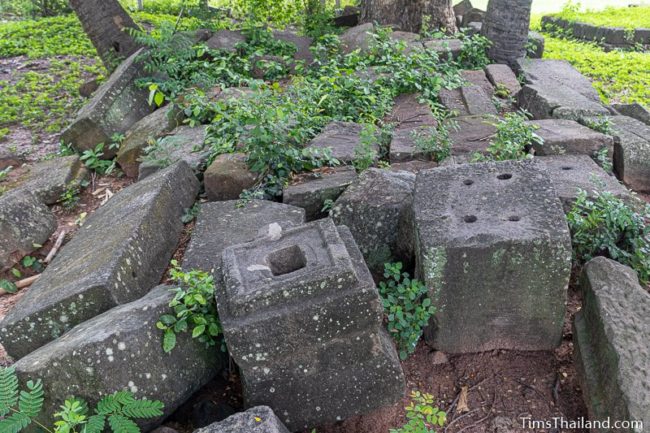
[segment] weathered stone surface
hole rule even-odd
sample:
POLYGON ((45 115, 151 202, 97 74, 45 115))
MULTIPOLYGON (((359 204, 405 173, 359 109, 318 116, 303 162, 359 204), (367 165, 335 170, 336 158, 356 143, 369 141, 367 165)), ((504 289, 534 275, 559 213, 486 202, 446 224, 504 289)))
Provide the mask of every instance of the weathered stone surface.
MULTIPOLYGON (((373 39, 371 35, 374 31, 374 27, 372 23, 366 23, 348 29, 344 33, 340 35, 340 41, 343 52, 348 53, 359 50, 363 53, 367 52, 372 48, 373 39)), ((423 49, 423 44, 419 41, 420 36, 414 33, 398 31, 394 31, 390 33, 390 38, 395 41, 400 41, 404 43, 406 52, 417 49, 423 49)))
MULTIPOLYGON (((352 163, 355 159, 355 150, 361 144, 360 135, 363 129, 362 125, 356 123, 335 121, 329 124, 309 143, 308 147, 324 149, 330 148, 333 157, 344 163, 352 163)), ((380 147, 376 144, 372 147, 378 152, 380 147)))
POLYGON ((487 78, 496 89, 500 87, 508 91, 510 96, 514 96, 521 90, 521 86, 515 74, 509 66, 502 64, 490 64, 485 69, 485 73, 487 78))
MULTIPOLYGON (((211 380, 224 365, 224 358, 218 348, 207 346, 192 338, 190 333, 178 334, 177 347, 167 355, 162 349, 163 332, 156 328, 156 323, 162 314, 171 314, 169 303, 174 296, 170 286, 159 286, 138 300, 112 309, 75 327, 63 336, 24 357, 14 365, 20 379, 43 380, 46 401, 40 420, 47 425, 68 396, 74 395, 94 406, 102 396, 123 390, 130 390, 136 397, 162 401, 164 405, 164 416, 168 416, 196 391, 211 380)), ((161 422, 163 417, 139 422, 141 426, 147 431, 161 422)))
POLYGON ((184 255, 183 269, 199 269, 213 272, 217 281, 221 279, 221 253, 228 246, 252 241, 258 237, 268 234, 272 224, 285 228, 302 224, 305 220, 305 211, 298 207, 261 200, 254 200, 240 207, 237 200, 205 203, 201 205, 192 237, 184 255))
POLYGON ((216 298, 227 344, 230 352, 242 371, 246 405, 268 404, 292 430, 339 420, 401 400, 404 390, 404 378, 394 347, 382 327, 382 307, 373 280, 349 231, 344 227, 336 227, 329 218, 286 230, 280 230, 250 243, 233 246, 223 250, 224 284, 218 286, 216 298), (297 399, 303 403, 296 406, 297 399))
POLYGON ((363 172, 357 181, 344 192, 334 204, 331 214, 336 224, 348 226, 373 275, 383 275, 384 263, 392 261, 401 261, 407 264, 411 261, 412 250, 410 228, 407 218, 412 201, 412 194, 416 175, 409 172, 395 172, 372 168, 363 172))
POLYGON ((405 130, 416 128, 423 126, 436 126, 437 122, 427 101, 421 102, 423 95, 416 93, 410 94, 402 94, 395 98, 394 105, 389 116, 389 121, 393 122, 398 124, 398 128, 405 130))
POLYGON ((160 170, 165 166, 168 166, 182 160, 189 165, 192 170, 197 173, 204 167, 208 157, 208 150, 203 147, 207 136, 207 124, 195 127, 185 126, 181 126, 177 128, 158 142, 156 149, 146 155, 146 159, 140 164, 138 180, 141 180, 160 170))
POLYGON ((578 120, 583 117, 588 116, 609 115, 608 110, 601 105, 598 93, 593 87, 590 81, 576 70, 567 61, 559 60, 526 59, 519 62, 519 66, 525 77, 527 83, 518 94, 518 105, 532 114, 535 119, 556 118, 578 120))
POLYGON ((463 155, 471 155, 476 152, 484 153, 490 142, 496 132, 496 128, 494 125, 494 120, 485 116, 466 116, 454 119, 457 125, 457 129, 451 129, 450 133, 450 137, 452 145, 452 155, 456 156, 463 155))
POLYGON ((8 167, 17 168, 19 167, 25 162, 23 157, 12 152, 8 152, 0 148, 0 170, 4 170, 8 168, 8 167))
POLYGON ((231 416, 224 421, 212 424, 204 428, 195 431, 194 433, 290 433, 268 406, 256 406, 244 412, 241 412, 231 416))
POLYGON ((535 154, 540 156, 549 155, 578 154, 594 156, 604 148, 608 149, 608 154, 613 154, 613 145, 614 141, 612 137, 590 129, 572 120, 560 119, 548 119, 544 120, 538 120, 527 122, 540 128, 535 131, 544 141, 543 144, 534 143, 535 154))
POLYGON ((458 39, 434 39, 423 42, 425 48, 436 52, 441 60, 456 60, 462 51, 463 47, 463 42, 458 39))
POLYGON ((528 40, 529 46, 533 48, 528 50, 528 57, 535 59, 542 59, 545 49, 545 39, 543 35, 537 32, 533 31, 529 31, 528 40))
POLYGON ((439 95, 440 103, 457 116, 482 115, 494 115, 498 114, 497 110, 490 97, 481 86, 471 84, 455 89, 442 89, 439 95))
POLYGON ((612 104, 612 106, 615 110, 621 114, 638 120, 646 124, 646 125, 650 125, 650 112, 643 106, 637 103, 633 103, 629 104, 612 104))
POLYGON ((86 179, 88 175, 88 171, 82 163, 77 155, 57 158, 37 163, 28 168, 27 172, 23 178, 19 180, 18 190, 27 191, 32 193, 42 202, 49 205, 59 202, 62 195, 68 187, 86 179))
POLYGON ((304 61, 307 66, 314 61, 314 57, 310 49, 313 39, 310 37, 297 35, 296 32, 275 30, 273 33, 274 39, 295 45, 296 49, 296 53, 294 55, 294 59, 300 61, 304 61))
POLYGON ((642 122, 627 116, 614 116, 610 118, 613 126, 613 131, 615 143, 614 156, 614 167, 618 177, 625 182, 628 186, 637 191, 650 191, 650 127, 642 122))
POLYGON ((116 133, 124 133, 139 120, 152 112, 155 108, 148 104, 148 90, 138 88, 135 83, 136 79, 142 77, 144 73, 142 67, 136 62, 136 58, 141 52, 141 50, 132 55, 119 66, 94 94, 92 98, 78 113, 76 118, 61 135, 61 139, 64 143, 72 145, 76 150, 81 151, 92 149, 99 143, 105 143, 104 158, 109 159, 115 156, 115 151, 108 148, 112 135, 116 133))
POLYGON ((629 191, 612 176, 608 174, 594 162, 592 158, 586 155, 562 155, 560 156, 549 156, 535 158, 537 162, 545 167, 566 212, 570 210, 578 195, 578 190, 585 190, 590 197, 595 197, 596 193, 608 192, 619 198, 627 201, 632 199, 629 191))
POLYGON ((566 293, 571 267, 571 240, 563 210, 548 176, 543 169, 532 161, 508 161, 496 163, 481 163, 442 167, 418 173, 413 202, 416 257, 416 274, 428 287, 430 296, 440 308, 433 325, 425 333, 426 340, 437 349, 449 353, 481 352, 496 349, 551 350, 560 343, 565 309, 566 293))
MULTIPOLYGON (((419 160, 412 160, 410 161, 401 162, 395 163, 391 163, 390 170, 393 171, 407 171, 412 173, 416 173, 422 170, 434 168, 438 167, 439 165, 437 162, 428 160, 429 161, 419 160)), ((447 160, 441 163, 444 164, 447 160)))
POLYGON ((472 8, 464 13, 461 24, 462 27, 467 27, 471 23, 482 23, 485 17, 486 12, 480 9, 476 8, 472 8))
POLYGON ((462 16, 469 11, 474 8, 470 0, 463 0, 457 4, 453 6, 454 12, 454 14, 458 16, 462 16))
POLYGON ((10 268, 23 257, 35 250, 34 244, 44 244, 57 227, 56 219, 49 209, 33 195, 26 191, 11 191, 0 195, 0 271, 4 271, 10 268))
POLYGON ((414 129, 405 129, 399 128, 394 131, 390 145, 389 158, 391 164, 399 162, 404 162, 414 160, 421 160, 423 161, 429 159, 425 152, 418 148, 417 143, 418 137, 425 137, 431 134, 431 130, 432 126, 422 126, 414 129))
POLYGON ((254 186, 258 180, 258 176, 250 171, 246 162, 246 154, 235 153, 233 154, 225 154, 219 155, 207 169, 204 174, 204 178, 205 190, 209 201, 218 201, 238 199, 243 191, 254 186))
POLYGON ((239 31, 226 30, 224 29, 216 32, 206 43, 206 44, 209 49, 220 50, 231 52, 238 52, 238 45, 246 42, 246 37, 239 31))
POLYGON ((477 86, 481 87, 488 96, 493 96, 494 92, 494 88, 492 84, 487 77, 486 73, 482 70, 461 70, 460 73, 461 78, 471 85, 477 86))
POLYGON ((357 177, 356 171, 352 167, 344 166, 321 172, 315 173, 303 178, 297 183, 290 185, 283 190, 283 203, 305 209, 306 217, 309 222, 327 216, 327 211, 322 211, 327 200, 336 200, 357 177))
POLYGON ((2 343, 8 354, 15 359, 20 358, 58 337, 73 327, 111 308, 134 300, 148 292, 159 280, 171 257, 183 226, 180 220, 184 210, 192 205, 198 191, 198 182, 188 165, 181 162, 121 191, 89 217, 83 227, 61 251, 43 273, 41 277, 19 301, 0 324, 2 343))
POLYGON ((123 141, 117 154, 117 161, 124 173, 129 177, 136 178, 138 175, 140 163, 140 158, 144 153, 144 149, 153 143, 158 138, 177 127, 182 119, 182 114, 170 105, 166 105, 140 120, 127 131, 124 141, 123 141))
MULTIPOLYGON (((577 313, 574 325, 574 353, 577 369, 590 420, 629 420, 642 421, 645 427, 650 423, 650 331, 650 294, 640 286, 635 272, 627 267, 603 257, 597 257, 585 265, 581 284, 584 296, 583 309, 577 313)), ((630 429, 610 431, 643 431, 630 429)))

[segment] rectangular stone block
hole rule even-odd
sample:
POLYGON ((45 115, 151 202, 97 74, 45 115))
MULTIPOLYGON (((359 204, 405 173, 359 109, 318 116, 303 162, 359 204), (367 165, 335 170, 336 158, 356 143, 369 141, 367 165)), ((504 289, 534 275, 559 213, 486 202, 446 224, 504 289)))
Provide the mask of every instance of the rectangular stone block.
POLYGON ((414 94, 402 94, 395 98, 394 105, 389 117, 390 121, 398 124, 400 129, 404 130, 408 130, 424 126, 437 126, 437 121, 433 115, 431 108, 427 102, 420 102, 421 94, 416 93, 414 94))
MULTIPOLYGON (((178 334, 177 347, 169 354, 164 353, 162 347, 163 332, 155 327, 162 314, 171 314, 169 303, 173 296, 170 286, 159 286, 140 299, 112 309, 75 327, 63 336, 24 357, 14 365, 21 381, 41 379, 44 385, 45 397, 44 409, 39 419, 46 425, 50 425, 54 413, 59 410, 65 399, 73 395, 84 400, 93 406, 104 396, 117 391, 128 390, 134 393, 135 397, 162 401, 164 405, 164 416, 168 416, 202 386, 208 383, 224 365, 224 357, 218 347, 209 347, 192 338, 190 333, 178 334)), ((141 421, 139 425, 147 431, 162 421, 162 418, 141 421)))
POLYGON ((442 167, 420 172, 417 177, 413 204, 415 229, 416 275, 429 287, 429 295, 440 309, 435 318, 435 323, 424 335, 437 350, 453 353, 481 352, 496 349, 551 350, 561 341, 567 288, 571 266, 571 239, 560 202, 548 176, 540 166, 531 161, 507 161, 442 167))
POLYGON ((185 208, 191 207, 198 192, 198 181, 187 164, 181 162, 119 192, 106 204, 89 217, 84 225, 74 237, 60 252, 43 273, 41 277, 19 301, 0 324, 1 343, 11 357, 18 359, 58 337, 76 325, 118 305, 130 302, 142 296, 158 283, 175 249, 183 226, 181 219, 185 208))
POLYGON ((208 426, 194 431, 194 433, 290 433, 274 413, 268 406, 256 406, 246 411, 235 414, 222 421, 211 424, 208 426))
POLYGON ((614 168, 619 178, 634 190, 643 192, 650 191, 650 127, 639 120, 624 116, 612 116, 611 119, 613 126, 615 139, 614 158, 614 168))
POLYGON ((531 125, 535 125, 539 127, 535 132, 544 140, 543 144, 534 143, 535 154, 540 156, 553 155, 576 154, 595 156, 601 149, 606 148, 609 154, 613 155, 613 145, 614 141, 612 137, 593 130, 584 126, 573 120, 559 119, 548 119, 544 120, 535 120, 527 123, 531 125))
MULTIPOLYGON (((598 257, 585 264, 581 282, 584 297, 583 308, 576 316, 574 324, 574 354, 577 370, 590 420, 642 421, 644 427, 650 425, 650 343, 650 293, 640 286, 635 272, 630 268, 603 257, 598 257)), ((595 431, 645 432, 639 425, 637 428, 604 429, 595 431)))
MULTIPOLYGON (((329 124, 309 143, 307 147, 321 150, 330 149, 332 156, 343 163, 352 163, 356 157, 355 149, 359 147, 361 143, 361 133, 364 127, 358 123, 334 121, 329 124)), ((380 147, 376 144, 372 147, 378 152, 380 147)))

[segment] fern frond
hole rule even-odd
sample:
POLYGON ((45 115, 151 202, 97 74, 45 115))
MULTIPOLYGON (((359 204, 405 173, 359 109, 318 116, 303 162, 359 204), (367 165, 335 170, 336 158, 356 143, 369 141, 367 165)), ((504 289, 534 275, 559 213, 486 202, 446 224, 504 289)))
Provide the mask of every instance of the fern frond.
POLYGON ((26 427, 31 423, 31 418, 22 413, 15 413, 10 416, 0 421, 0 433, 18 433, 26 427))
POLYGON ((121 415, 115 414, 109 416, 108 420, 112 430, 115 433, 140 433, 140 430, 136 423, 129 419, 121 415))
POLYGON ((10 409, 16 405, 18 401, 18 380, 13 367, 5 368, 0 369, 0 416, 4 416, 9 413, 10 409))
POLYGON ((122 410, 123 414, 131 418, 142 418, 140 419, 154 418, 163 415, 162 409, 164 408, 164 404, 160 401, 144 400, 137 400, 125 405, 122 410))
POLYGON ((28 381, 27 384, 28 391, 21 391, 19 401, 19 411, 23 414, 32 419, 38 416, 42 408, 44 400, 44 394, 42 384, 40 380, 35 381, 37 382, 28 381))
POLYGON ((132 403, 136 400, 132 393, 128 391, 118 391, 113 394, 113 397, 120 405, 124 405, 132 403))
POLYGON ((99 402, 95 411, 97 415, 109 415, 113 413, 118 412, 121 408, 120 403, 116 400, 114 395, 109 395, 102 398, 99 402))
POLYGON ((105 421, 106 419, 104 415, 94 415, 89 417, 87 423, 85 424, 81 433, 102 433, 104 429, 105 425, 105 421))

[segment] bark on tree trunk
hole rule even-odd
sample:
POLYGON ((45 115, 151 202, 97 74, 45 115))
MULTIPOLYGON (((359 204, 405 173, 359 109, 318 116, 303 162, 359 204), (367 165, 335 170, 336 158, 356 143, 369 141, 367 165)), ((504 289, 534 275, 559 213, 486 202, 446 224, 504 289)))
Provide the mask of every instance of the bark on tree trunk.
POLYGON ((393 25, 398 26, 400 30, 418 33, 421 28, 423 17, 427 16, 430 18, 429 25, 434 28, 444 29, 450 33, 456 32, 456 23, 451 0, 362 0, 361 7, 360 23, 375 22, 385 25, 393 25))
POLYGON ((108 69, 112 70, 120 58, 126 58, 135 52, 139 47, 126 30, 128 28, 139 29, 132 19, 116 0, 69 0, 70 5, 78 16, 86 33, 95 47, 99 56, 108 69))
POLYGON ((518 59, 525 56, 529 29, 532 0, 490 0, 482 28, 482 34, 493 42, 489 52, 489 57, 497 63, 509 64, 512 68, 518 59))

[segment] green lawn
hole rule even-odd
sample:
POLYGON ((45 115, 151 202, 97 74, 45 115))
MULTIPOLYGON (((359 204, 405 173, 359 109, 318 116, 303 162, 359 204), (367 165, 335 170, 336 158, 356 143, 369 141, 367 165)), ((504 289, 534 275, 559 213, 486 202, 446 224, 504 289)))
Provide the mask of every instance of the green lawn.
POLYGON ((634 7, 635 8, 626 7, 620 8, 608 7, 603 10, 597 11, 577 11, 571 8, 567 8, 560 12, 557 16, 561 17, 570 21, 587 23, 599 26, 622 27, 629 29, 642 28, 650 28, 650 6, 634 7))
MULTIPOLYGON (((650 5, 650 0, 584 0, 580 3, 584 8, 592 10, 600 10, 609 7, 616 7, 625 6, 630 3, 641 4, 646 4, 650 5)), ((552 13, 561 11, 566 2, 565 0, 533 0, 533 13, 537 14, 544 13, 552 13)), ((483 9, 487 7, 488 0, 472 0, 472 4, 476 7, 483 9)), ((462 0, 453 0, 457 3, 462 0)))

